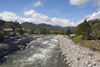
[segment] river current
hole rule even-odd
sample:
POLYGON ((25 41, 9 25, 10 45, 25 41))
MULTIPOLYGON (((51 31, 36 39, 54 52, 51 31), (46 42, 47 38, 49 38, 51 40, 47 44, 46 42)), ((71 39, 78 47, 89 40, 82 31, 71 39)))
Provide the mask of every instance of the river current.
POLYGON ((10 54, 0 59, 0 67, 67 67, 66 65, 63 61, 63 60, 62 56, 58 56, 60 55, 59 54, 61 55, 61 51, 60 51, 58 43, 58 37, 56 36, 44 36, 46 37, 39 38, 36 40, 31 41, 29 44, 30 46, 31 44, 31 47, 26 49, 17 51, 10 54))

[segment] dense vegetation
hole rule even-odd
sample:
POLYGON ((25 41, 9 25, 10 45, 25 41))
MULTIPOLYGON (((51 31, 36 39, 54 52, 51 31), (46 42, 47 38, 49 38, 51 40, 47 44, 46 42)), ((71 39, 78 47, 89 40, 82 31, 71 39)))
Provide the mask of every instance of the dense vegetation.
POLYGON ((21 28, 20 24, 18 24, 20 23, 16 21, 14 22, 10 21, 5 23, 1 26, 5 29, 6 28, 12 28, 14 30, 17 28, 21 28))
POLYGON ((82 35, 84 39, 100 39, 100 20, 98 19, 94 19, 92 20, 87 21, 85 19, 84 22, 80 24, 74 29, 73 30, 72 32, 76 34, 77 35, 82 35))
POLYGON ((30 31, 30 33, 35 34, 49 34, 50 33, 49 30, 45 29, 47 28, 39 27, 35 27, 34 29, 30 31))
POLYGON ((68 37, 70 38, 76 43, 81 46, 90 48, 91 50, 95 51, 99 51, 100 53, 100 19, 94 19, 92 20, 87 21, 85 19, 84 22, 80 24, 74 29, 73 29, 72 33, 73 33, 77 35, 73 37, 68 37))
POLYGON ((20 24, 18 23, 20 22, 14 21, 16 22, 10 21, 8 21, 0 20, 0 27, 5 28, 3 29, 9 28, 13 29, 17 28, 21 28, 20 24))

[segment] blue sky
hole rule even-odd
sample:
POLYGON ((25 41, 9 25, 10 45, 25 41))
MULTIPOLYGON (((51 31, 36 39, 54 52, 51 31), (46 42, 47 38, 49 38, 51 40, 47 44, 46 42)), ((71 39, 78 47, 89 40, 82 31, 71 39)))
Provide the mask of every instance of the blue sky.
POLYGON ((55 26, 55 25, 64 27, 69 26, 75 26, 84 21, 84 19, 91 20, 91 19, 100 18, 100 0, 0 0, 0 19, 2 19, 8 21, 17 21, 21 23, 26 22, 31 22, 37 24, 43 23, 50 24, 55 26))

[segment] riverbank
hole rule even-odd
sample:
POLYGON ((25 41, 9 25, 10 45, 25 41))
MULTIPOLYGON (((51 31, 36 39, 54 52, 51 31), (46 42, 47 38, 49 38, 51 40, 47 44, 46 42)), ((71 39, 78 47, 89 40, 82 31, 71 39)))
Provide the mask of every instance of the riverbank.
POLYGON ((10 54, 10 53, 15 51, 18 50, 24 49, 29 47, 28 43, 31 42, 31 41, 44 36, 46 35, 39 35, 27 34, 23 34, 25 35, 18 36, 17 39, 9 43, 4 43, 0 44, 0 57, 2 57, 8 54, 10 54))
POLYGON ((99 58, 100 54, 100 53, 91 51, 92 50, 87 49, 75 44, 74 43, 70 38, 69 40, 67 36, 58 35, 59 39, 59 45, 62 52, 62 56, 64 57, 64 61, 67 62, 65 63, 71 67, 100 67, 100 56, 99 58))

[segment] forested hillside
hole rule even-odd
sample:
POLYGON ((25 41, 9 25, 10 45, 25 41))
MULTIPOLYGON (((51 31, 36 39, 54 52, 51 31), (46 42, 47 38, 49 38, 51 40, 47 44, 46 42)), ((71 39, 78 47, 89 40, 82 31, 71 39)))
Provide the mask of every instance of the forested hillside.
POLYGON ((75 30, 74 28, 72 32, 76 34, 77 35, 83 35, 87 40, 89 37, 89 40, 91 36, 92 37, 96 39, 100 39, 100 19, 94 19, 92 20, 87 21, 85 19, 84 22, 80 24, 76 27, 75 26, 75 30))
POLYGON ((11 29, 21 28, 20 24, 18 23, 20 22, 14 21, 16 22, 10 21, 8 21, 0 20, 0 27, 5 28, 3 29, 8 28, 13 28, 11 29))

